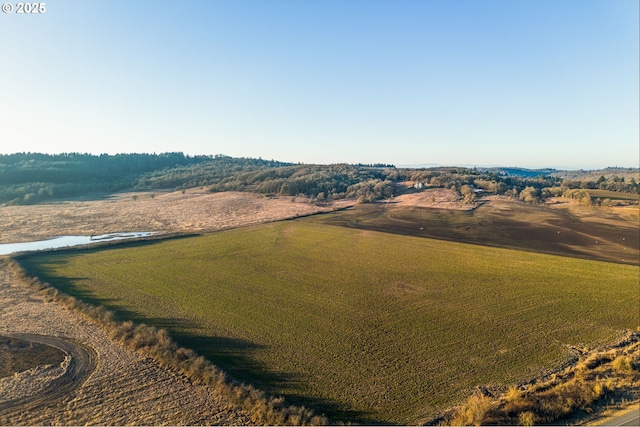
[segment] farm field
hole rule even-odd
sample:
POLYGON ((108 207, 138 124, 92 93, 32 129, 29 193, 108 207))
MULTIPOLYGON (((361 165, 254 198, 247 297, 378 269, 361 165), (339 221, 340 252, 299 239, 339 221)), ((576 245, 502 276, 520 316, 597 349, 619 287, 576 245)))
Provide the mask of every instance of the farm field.
POLYGON ((253 425, 251 414, 226 400, 210 387, 193 383, 177 372, 167 369, 148 357, 144 357, 112 340, 108 332, 85 317, 39 292, 15 275, 4 259, 0 260, 0 357, 9 369, 0 373, 0 425, 253 425), (83 347, 90 359, 82 361, 70 347, 83 347), (59 361, 68 354, 74 363, 66 364, 59 361), (46 345, 39 345, 38 341, 56 342, 56 348, 46 345), (65 348, 64 355, 57 348, 65 348))
POLYGON ((636 194, 628 193, 623 193, 614 191, 602 190, 597 190, 589 189, 588 191, 589 195, 593 198, 606 198, 624 200, 640 200, 640 195, 636 194))
POLYGON ((635 266, 489 247, 322 224, 343 212, 219 232, 205 236, 136 244, 121 248, 33 255, 19 260, 29 272, 82 299, 112 309, 121 317, 168 329, 178 342, 201 353, 237 379, 283 396, 292 404, 303 404, 340 422, 415 424, 429 419, 442 410, 465 399, 477 385, 501 388, 527 380, 569 360, 571 347, 592 347, 612 340, 625 328, 637 328, 638 270, 635 266))
POLYGON ((553 205, 533 205, 492 197, 474 210, 429 209, 415 206, 397 206, 392 203, 358 205, 351 209, 315 217, 314 220, 321 223, 346 227, 425 237, 568 256, 636 265, 640 265, 640 232, 638 207, 606 208, 576 206, 560 203, 553 205))

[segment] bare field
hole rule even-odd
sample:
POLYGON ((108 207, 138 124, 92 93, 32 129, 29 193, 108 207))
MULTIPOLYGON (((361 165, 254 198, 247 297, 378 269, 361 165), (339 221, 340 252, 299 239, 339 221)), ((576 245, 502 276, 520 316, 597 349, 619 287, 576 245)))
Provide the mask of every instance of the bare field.
POLYGON ((18 281, 2 264, 0 268, 0 335, 9 335, 18 333, 54 336, 81 343, 93 349, 97 355, 95 369, 80 387, 61 397, 38 406, 36 411, 22 405, 3 407, 2 403, 31 394, 39 393, 57 373, 60 367, 33 369, 28 374, 16 375, 2 379, 0 385, 0 425, 195 425, 218 424, 247 425, 252 424, 250 417, 241 410, 226 403, 208 387, 194 384, 184 377, 114 343, 101 328, 44 297, 18 281), (23 381, 25 375, 29 375, 29 381, 23 381))
POLYGON ((297 203, 288 198, 269 198, 258 194, 234 192, 212 193, 205 190, 192 189, 185 192, 127 193, 119 194, 103 200, 83 201, 68 201, 25 206, 0 206, 1 221, 0 243, 13 243, 46 239, 63 235, 92 235, 116 232, 141 231, 155 231, 161 234, 173 232, 201 232, 272 221, 326 211, 355 203, 351 201, 341 201, 325 207, 306 203, 297 203))
POLYGON ((396 206, 405 207, 409 206, 416 207, 421 207, 454 210, 468 210, 472 209, 477 205, 468 205, 463 203, 463 200, 459 193, 449 189, 439 188, 432 188, 420 191, 409 189, 405 189, 406 192, 393 198, 389 203, 396 206))
POLYGON ((638 223, 640 220, 640 206, 637 204, 630 204, 626 206, 598 207, 583 205, 574 200, 569 200, 561 198, 550 198, 545 205, 555 209, 564 210, 583 220, 611 225, 615 225, 616 221, 628 221, 638 223))
POLYGON ((636 265, 640 262, 640 229, 638 225, 640 210, 637 206, 615 207, 584 206, 574 203, 561 203, 533 205, 501 196, 486 196, 481 199, 478 206, 470 210, 447 209, 435 209, 418 204, 409 204, 379 203, 363 205, 328 216, 318 217, 318 222, 349 227, 478 244, 613 262, 636 265))

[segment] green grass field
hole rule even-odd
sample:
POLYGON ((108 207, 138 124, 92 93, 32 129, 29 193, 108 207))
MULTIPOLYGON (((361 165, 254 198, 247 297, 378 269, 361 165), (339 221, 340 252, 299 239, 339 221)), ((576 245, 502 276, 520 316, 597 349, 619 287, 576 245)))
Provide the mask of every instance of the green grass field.
POLYGON ((180 344, 196 349, 237 379, 286 397, 290 403, 304 404, 337 420, 361 423, 417 423, 466 398, 477 385, 506 385, 518 383, 566 361, 569 355, 564 345, 594 346, 610 340, 622 329, 638 327, 638 267, 319 224, 313 217, 215 233, 209 235, 99 250, 42 254, 20 259, 21 264, 32 274, 79 298, 114 309, 121 317, 167 328, 180 344))

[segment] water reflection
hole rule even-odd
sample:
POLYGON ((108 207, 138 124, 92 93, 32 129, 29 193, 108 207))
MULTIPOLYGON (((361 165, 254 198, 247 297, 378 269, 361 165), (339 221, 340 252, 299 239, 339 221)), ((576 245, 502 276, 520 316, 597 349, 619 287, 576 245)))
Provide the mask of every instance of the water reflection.
POLYGON ((62 236, 47 240, 18 243, 0 244, 0 255, 6 255, 19 252, 30 251, 45 250, 101 242, 146 237, 151 236, 157 232, 122 232, 120 233, 112 233, 100 235, 86 236, 62 236))

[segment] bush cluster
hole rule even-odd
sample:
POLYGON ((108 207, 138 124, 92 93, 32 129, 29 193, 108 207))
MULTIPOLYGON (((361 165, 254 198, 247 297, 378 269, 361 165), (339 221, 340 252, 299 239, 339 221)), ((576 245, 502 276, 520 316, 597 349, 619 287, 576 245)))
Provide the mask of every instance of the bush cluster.
POLYGON ((629 331, 627 337, 620 344, 607 349, 596 351, 586 355, 575 364, 559 374, 555 374, 549 379, 524 386, 511 386, 502 396, 490 397, 481 393, 476 393, 444 419, 445 425, 521 425, 550 424, 567 417, 579 410, 590 412, 593 404, 618 389, 628 389, 640 386, 640 333, 629 331))

